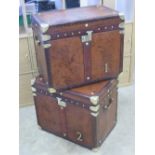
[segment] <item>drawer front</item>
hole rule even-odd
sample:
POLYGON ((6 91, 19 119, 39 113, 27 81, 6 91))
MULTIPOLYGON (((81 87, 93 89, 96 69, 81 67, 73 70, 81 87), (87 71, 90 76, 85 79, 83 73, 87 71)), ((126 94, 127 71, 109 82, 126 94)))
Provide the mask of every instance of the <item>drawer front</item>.
POLYGON ((31 88, 31 84, 29 83, 31 83, 31 79, 33 78, 31 74, 26 74, 24 75, 20 75, 19 80, 19 100, 20 106, 25 105, 33 104, 33 100, 31 88))
POLYGON ((127 23, 125 24, 125 28, 124 43, 124 56, 126 56, 131 55, 131 51, 132 39, 132 25, 133 27, 132 23, 127 23))
POLYGON ((29 51, 28 42, 27 38, 23 38, 19 40, 19 73, 21 74, 25 72, 29 72, 31 71, 30 58, 29 51))

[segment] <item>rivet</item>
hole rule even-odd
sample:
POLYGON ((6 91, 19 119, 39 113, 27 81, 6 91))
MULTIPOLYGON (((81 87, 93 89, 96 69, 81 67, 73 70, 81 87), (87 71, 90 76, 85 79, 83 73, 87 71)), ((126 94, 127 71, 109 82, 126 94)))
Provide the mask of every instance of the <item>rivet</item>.
POLYGON ((85 27, 88 27, 88 23, 87 24, 86 22, 85 27))
POLYGON ((84 103, 82 106, 85 107, 84 103))
POLYGON ((110 92, 109 88, 108 90, 108 94, 110 92))
POLYGON ((64 35, 65 36, 67 36, 66 32, 64 35))
POLYGON ((39 80, 42 81, 44 79, 40 77, 39 80))
POLYGON ((61 37, 59 36, 61 35, 57 35, 57 38, 61 37))
POLYGON ((64 138, 67 134, 65 133, 63 133, 64 138))
POLYGON ((72 34, 73 35, 74 35, 73 31, 72 34))
POLYGON ((107 27, 104 27, 104 29, 107 29, 107 27))
POLYGON ((63 95, 62 91, 61 93, 60 91, 60 95, 63 95))
POLYGON ((91 95, 94 95, 94 92, 91 92, 91 95))
POLYGON ((78 33, 81 34, 80 30, 78 33))
POLYGON ((113 29, 114 27, 112 24, 111 28, 113 29))
POLYGON ((101 30, 101 28, 98 28, 98 30, 101 30))
POLYGON ((88 42, 85 43, 87 47, 89 44, 88 42))
POLYGON ((85 78, 88 80, 90 80, 90 77, 85 78))

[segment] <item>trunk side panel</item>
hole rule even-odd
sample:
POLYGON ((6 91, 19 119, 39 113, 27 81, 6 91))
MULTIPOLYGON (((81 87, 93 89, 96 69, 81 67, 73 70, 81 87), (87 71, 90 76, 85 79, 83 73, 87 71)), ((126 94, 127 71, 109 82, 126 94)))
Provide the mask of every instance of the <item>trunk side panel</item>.
POLYGON ((110 32, 105 32, 97 34, 94 34, 93 37, 91 53, 92 57, 92 79, 96 79, 106 77, 115 77, 119 74, 120 68, 119 70, 120 65, 120 61, 123 61, 121 60, 120 59, 120 44, 121 38, 119 32, 120 31, 112 31, 110 32), (107 65, 107 70, 106 67, 106 63, 107 65))

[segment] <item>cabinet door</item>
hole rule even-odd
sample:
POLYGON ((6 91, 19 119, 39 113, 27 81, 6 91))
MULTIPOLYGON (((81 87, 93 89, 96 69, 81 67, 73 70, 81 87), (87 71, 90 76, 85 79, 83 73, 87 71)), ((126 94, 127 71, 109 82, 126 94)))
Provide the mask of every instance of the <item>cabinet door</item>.
POLYGON ((104 77, 116 77, 120 71, 121 57, 120 58, 121 52, 121 47, 123 43, 121 37, 121 36, 119 33, 119 31, 109 31, 111 32, 106 32, 93 34, 93 38, 91 50, 92 68, 92 79, 96 80, 97 79, 101 79, 104 77))
POLYGON ((30 58, 29 51, 28 41, 27 38, 20 38, 19 43, 19 73, 21 74, 26 72, 30 72, 31 70, 30 58))

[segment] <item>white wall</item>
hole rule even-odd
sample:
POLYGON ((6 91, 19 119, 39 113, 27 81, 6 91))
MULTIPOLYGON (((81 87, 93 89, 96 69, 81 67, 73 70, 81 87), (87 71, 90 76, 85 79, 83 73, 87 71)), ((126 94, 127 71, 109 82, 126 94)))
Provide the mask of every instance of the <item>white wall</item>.
POLYGON ((116 10, 117 10, 124 13, 126 18, 126 21, 132 21, 133 20, 134 10, 134 0, 116 0, 116 10))

